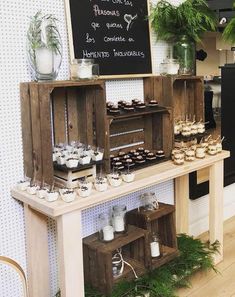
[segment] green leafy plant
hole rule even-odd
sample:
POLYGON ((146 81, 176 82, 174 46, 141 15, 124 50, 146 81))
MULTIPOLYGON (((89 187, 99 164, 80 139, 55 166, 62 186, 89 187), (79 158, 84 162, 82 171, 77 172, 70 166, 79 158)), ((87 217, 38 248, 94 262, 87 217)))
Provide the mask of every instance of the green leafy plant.
MULTIPOLYGON (((183 287, 190 287, 190 277, 195 271, 212 269, 217 272, 217 271, 213 263, 213 255, 219 252, 219 242, 217 241, 211 245, 209 242, 204 243, 200 240, 184 234, 180 234, 177 239, 180 255, 169 263, 159 268, 154 270, 138 279, 131 282, 124 281, 117 284, 114 288, 111 297, 127 297, 144 296, 144 292, 149 292, 151 297, 176 297, 175 292, 176 288, 183 287)), ((106 297, 94 289, 90 287, 85 287, 85 297, 106 297)), ((56 297, 60 297, 60 293, 57 293, 56 297)))
MULTIPOLYGON (((233 17, 232 17, 228 24, 226 26, 223 32, 222 36, 224 40, 232 44, 232 45, 235 44, 235 16, 233 17)), ((233 4, 233 10, 235 10, 235 1, 233 4)))
POLYGON ((156 33, 158 39, 163 40, 169 42, 173 42, 177 40, 184 35, 190 39, 195 42, 201 42, 202 34, 207 31, 216 31, 216 23, 217 23, 215 14, 208 6, 205 0, 187 0, 178 6, 177 7, 171 4, 165 0, 160 0, 156 5, 151 7, 150 19, 153 29, 156 33))
POLYGON ((56 24, 59 20, 51 14, 47 14, 43 15, 39 10, 34 16, 30 18, 30 23, 29 28, 27 33, 28 45, 28 51, 32 61, 35 61, 36 56, 35 51, 40 48, 44 48, 45 47, 49 49, 55 54, 62 54, 61 52, 62 46, 59 33, 56 24))

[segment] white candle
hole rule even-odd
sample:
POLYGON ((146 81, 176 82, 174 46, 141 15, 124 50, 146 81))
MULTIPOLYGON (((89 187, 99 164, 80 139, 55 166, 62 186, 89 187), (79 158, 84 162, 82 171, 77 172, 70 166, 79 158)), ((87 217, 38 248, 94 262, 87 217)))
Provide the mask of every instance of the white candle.
POLYGON ((117 232, 121 232, 125 230, 124 218, 121 216, 114 216, 113 225, 114 223, 114 230, 117 232))
POLYGON ((92 65, 82 65, 78 66, 78 74, 77 72, 78 78, 92 78, 92 65))
POLYGON ((108 225, 109 226, 106 226, 102 229, 103 233, 103 240, 105 241, 109 241, 113 240, 114 236, 114 231, 112 226, 108 225))
POLYGON ((150 243, 151 255, 152 257, 156 257, 160 256, 160 252, 159 243, 157 242, 152 242, 150 243))
POLYGON ((37 48, 35 52, 36 58, 37 71, 41 74, 49 74, 53 72, 53 54, 51 50, 46 48, 39 48, 38 50, 37 48))

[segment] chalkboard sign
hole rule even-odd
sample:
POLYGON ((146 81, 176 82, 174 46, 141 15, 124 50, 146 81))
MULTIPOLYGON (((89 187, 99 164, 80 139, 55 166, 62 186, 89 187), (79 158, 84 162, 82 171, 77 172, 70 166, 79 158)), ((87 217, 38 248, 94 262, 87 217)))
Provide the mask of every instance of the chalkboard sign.
POLYGON ((151 54, 149 24, 147 17, 148 13, 148 0, 65 0, 66 6, 67 22, 69 34, 69 39, 71 59, 92 58, 99 64, 100 75, 105 76, 142 76, 152 74, 151 54))

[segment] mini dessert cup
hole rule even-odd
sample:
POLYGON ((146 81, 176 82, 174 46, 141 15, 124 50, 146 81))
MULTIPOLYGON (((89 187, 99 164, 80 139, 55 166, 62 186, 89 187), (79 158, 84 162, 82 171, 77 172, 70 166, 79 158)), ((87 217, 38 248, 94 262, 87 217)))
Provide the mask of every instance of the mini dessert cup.
POLYGON ((184 152, 179 150, 179 151, 174 153, 174 161, 173 161, 175 165, 183 165, 184 163, 185 154, 184 152))
POLYGON ((74 201, 76 197, 76 192, 75 194, 74 190, 68 189, 62 189, 64 190, 60 193, 62 200, 68 203, 74 201))
POLYGON ((197 124, 197 131, 200 135, 201 134, 205 132, 205 123, 199 122, 197 124))
POLYGON ((206 152, 205 147, 199 146, 196 148, 196 153, 195 151, 196 155, 196 158, 202 159, 205 158, 206 154, 206 152))
POLYGON ((104 177, 96 177, 94 184, 96 190, 100 192, 106 191, 108 187, 107 179, 104 177))
POLYGON ((17 183, 17 189, 21 190, 22 191, 26 191, 26 190, 30 185, 30 179, 24 179, 26 180, 22 180, 17 183))
POLYGON ((39 186, 35 184, 32 184, 28 186, 26 190, 27 192, 28 193, 32 195, 35 195, 37 191, 39 188, 39 186))
POLYGON ((53 202, 57 200, 59 196, 59 192, 52 190, 48 190, 45 197, 45 200, 49 202, 53 202))
POLYGON ((92 155, 91 153, 92 160, 98 162, 96 161, 101 161, 103 158, 103 153, 104 155, 103 150, 97 148, 95 151, 93 151, 92 155))
POLYGON ((57 164, 61 165, 65 165, 66 161, 66 155, 61 155, 57 157, 57 164))
POLYGON ((181 134, 186 137, 189 137, 191 134, 191 125, 188 123, 182 125, 182 129, 181 134))
POLYGON ((39 199, 44 199, 46 196, 48 189, 45 187, 41 187, 40 189, 39 187, 36 194, 39 199))
POLYGON ((79 162, 77 158, 68 158, 66 161, 66 166, 69 168, 73 168, 77 167, 79 162))
POLYGON ((185 151, 185 160, 188 161, 194 161, 195 159, 195 150, 191 148, 189 148, 189 149, 185 151))
POLYGON ((85 165, 90 163, 91 159, 91 155, 82 154, 79 159, 79 163, 82 165, 85 165))
POLYGON ((216 155, 217 153, 217 143, 215 142, 211 143, 208 145, 207 153, 210 155, 216 155))
POLYGON ((117 173, 112 173, 108 175, 108 180, 111 186, 116 187, 120 186, 122 182, 122 180, 119 174, 117 173))
POLYGON ((121 174, 123 175, 121 175, 124 182, 128 183, 133 182, 135 178, 135 174, 134 172, 130 172, 130 170, 128 173, 128 171, 124 173, 121 174))
POLYGON ((77 190, 78 195, 83 198, 88 197, 91 193, 91 188, 89 188, 89 187, 85 185, 81 185, 77 190))
POLYGON ((78 186, 81 188, 83 186, 88 188, 90 192, 92 188, 92 182, 88 180, 85 178, 86 179, 82 179, 78 181, 78 186))

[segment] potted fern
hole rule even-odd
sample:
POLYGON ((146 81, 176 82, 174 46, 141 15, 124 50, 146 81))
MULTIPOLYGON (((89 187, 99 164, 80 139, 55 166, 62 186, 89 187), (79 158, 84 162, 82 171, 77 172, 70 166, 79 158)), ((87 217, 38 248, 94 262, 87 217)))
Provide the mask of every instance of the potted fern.
POLYGON ((160 0, 156 5, 151 7, 150 19, 152 27, 156 34, 158 40, 163 40, 173 45, 173 57, 178 59, 180 64, 180 74, 194 74, 195 58, 195 43, 200 42, 204 32, 209 31, 215 31, 216 27, 216 17, 213 11, 208 6, 205 0, 187 0, 177 6, 176 6, 165 0, 160 0))
POLYGON ((57 28, 57 19, 51 14, 47 14, 43 15, 40 10, 31 18, 29 28, 27 34, 27 39, 28 59, 31 67, 34 73, 36 80, 51 80, 56 78, 61 64, 62 58, 62 45, 60 36, 59 32, 57 28))

